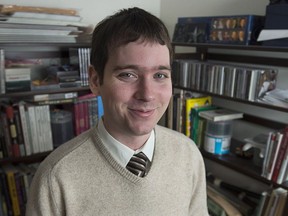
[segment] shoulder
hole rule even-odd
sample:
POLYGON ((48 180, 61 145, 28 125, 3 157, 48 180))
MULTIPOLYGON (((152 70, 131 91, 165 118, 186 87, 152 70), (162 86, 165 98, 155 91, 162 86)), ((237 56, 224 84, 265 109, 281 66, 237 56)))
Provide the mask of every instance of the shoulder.
POLYGON ((61 166, 69 165, 71 161, 72 162, 83 156, 83 152, 86 151, 90 151, 95 148, 94 143, 92 139, 96 139, 94 129, 91 129, 74 138, 63 144, 58 147, 45 158, 41 163, 39 167, 39 172, 51 172, 53 169, 61 164, 61 166))
POLYGON ((157 125, 155 128, 156 139, 158 143, 165 146, 165 148, 170 148, 179 150, 191 152, 200 156, 200 154, 199 150, 197 146, 194 142, 193 140, 181 133, 165 127, 157 125))
POLYGON ((197 147, 193 140, 181 133, 177 131, 175 131, 171 129, 158 125, 155 128, 155 133, 158 138, 162 138, 161 139, 166 137, 174 141, 175 141, 176 139, 177 143, 182 143, 193 144, 197 147))

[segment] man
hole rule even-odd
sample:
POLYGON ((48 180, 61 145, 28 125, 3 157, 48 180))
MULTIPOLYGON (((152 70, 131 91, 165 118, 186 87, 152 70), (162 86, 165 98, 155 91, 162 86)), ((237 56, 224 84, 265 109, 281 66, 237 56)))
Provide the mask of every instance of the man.
POLYGON ((205 172, 202 158, 195 144, 187 137, 175 131, 156 125, 168 106, 172 94, 171 71, 171 62, 172 50, 167 29, 159 19, 144 10, 137 8, 125 9, 107 18, 97 25, 93 33, 91 59, 91 65, 89 69, 90 87, 93 93, 102 97, 104 109, 104 115, 96 127, 82 134, 59 147, 42 162, 32 182, 27 207, 27 216, 90 215, 120 215, 179 216, 184 215, 207 216, 205 172))

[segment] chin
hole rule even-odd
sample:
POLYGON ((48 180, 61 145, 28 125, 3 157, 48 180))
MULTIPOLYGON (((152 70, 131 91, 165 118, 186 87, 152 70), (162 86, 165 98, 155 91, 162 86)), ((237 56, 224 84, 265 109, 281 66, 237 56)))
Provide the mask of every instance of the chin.
POLYGON ((141 135, 145 135, 150 133, 154 128, 154 126, 152 127, 153 126, 149 127, 145 127, 141 126, 143 127, 140 126, 139 128, 135 127, 132 128, 133 133, 140 136, 141 135))

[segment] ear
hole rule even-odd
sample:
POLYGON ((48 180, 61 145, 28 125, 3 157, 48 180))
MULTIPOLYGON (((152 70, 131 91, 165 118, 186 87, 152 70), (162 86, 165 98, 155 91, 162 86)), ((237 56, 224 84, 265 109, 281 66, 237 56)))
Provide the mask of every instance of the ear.
POLYGON ((93 94, 98 95, 100 94, 100 83, 99 76, 97 72, 92 65, 89 65, 88 71, 89 77, 89 85, 90 89, 93 94))

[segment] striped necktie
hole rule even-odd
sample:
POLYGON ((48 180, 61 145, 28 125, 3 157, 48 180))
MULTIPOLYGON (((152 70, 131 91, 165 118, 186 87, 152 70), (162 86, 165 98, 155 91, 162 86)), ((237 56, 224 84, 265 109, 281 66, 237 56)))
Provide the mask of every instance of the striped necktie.
POLYGON ((146 176, 150 168, 151 164, 150 160, 147 157, 143 152, 139 152, 139 153, 133 155, 129 162, 128 163, 126 167, 129 171, 136 175, 140 177, 142 177, 146 176))

